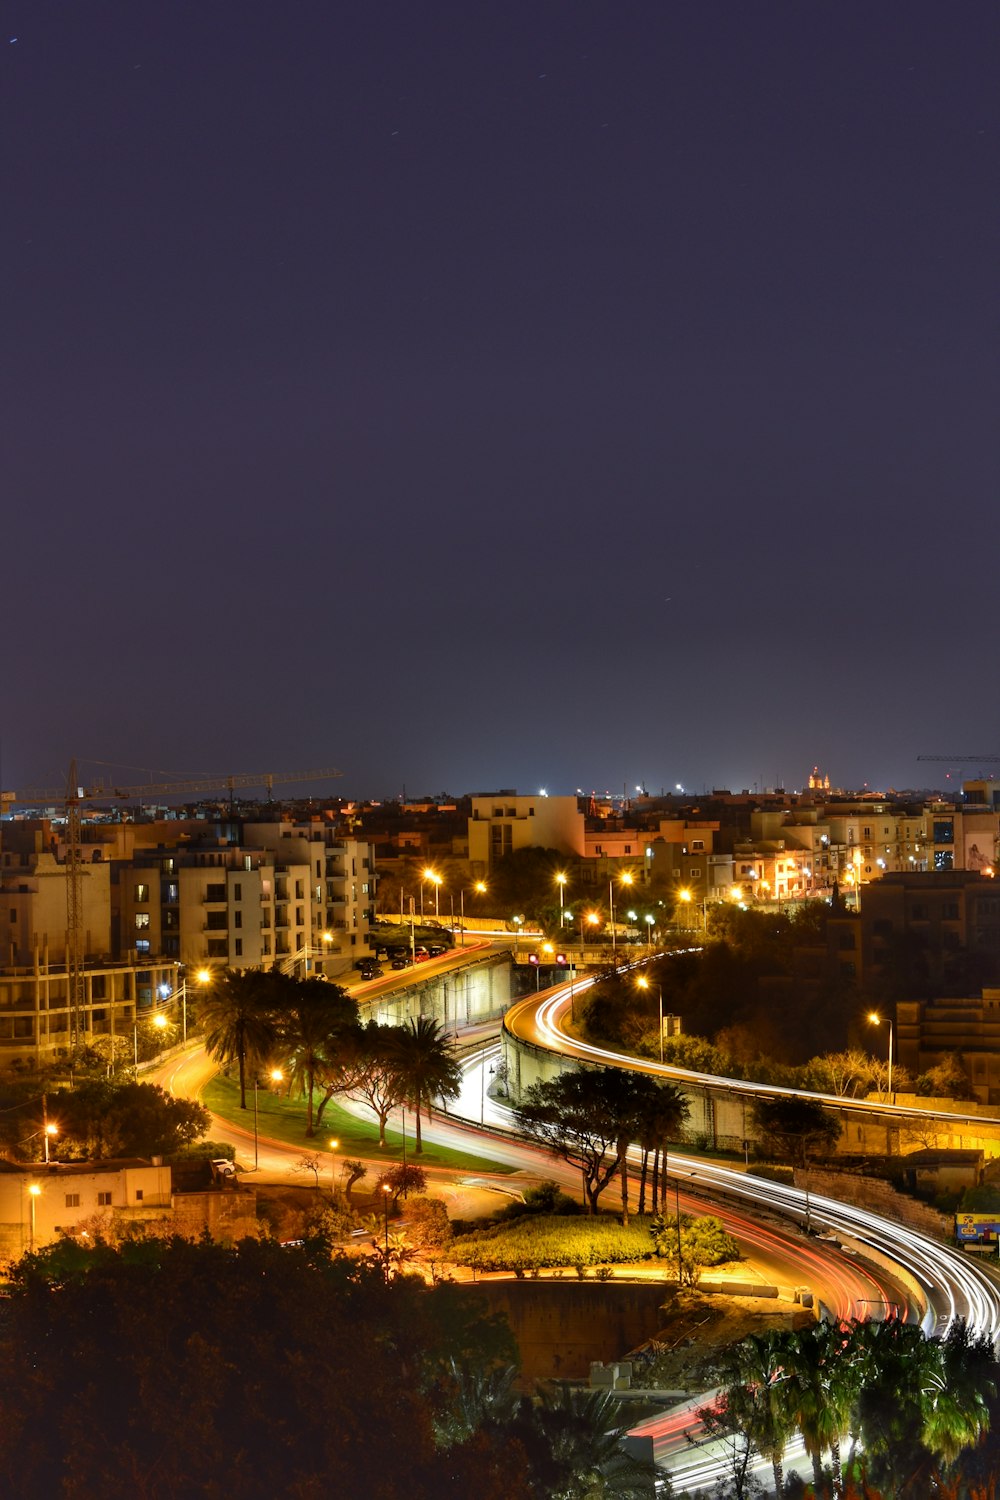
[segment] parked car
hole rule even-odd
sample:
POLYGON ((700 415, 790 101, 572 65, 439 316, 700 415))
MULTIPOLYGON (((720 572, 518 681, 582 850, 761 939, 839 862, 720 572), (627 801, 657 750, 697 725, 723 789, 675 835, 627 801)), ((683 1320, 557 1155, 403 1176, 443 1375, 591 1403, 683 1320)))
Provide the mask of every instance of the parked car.
POLYGON ((446 954, 449 950, 447 945, 443 944, 435 944, 431 943, 428 947, 427 951, 431 957, 440 956, 446 954))
POLYGON ((428 960, 431 955, 430 951, 424 946, 416 946, 413 952, 413 962, 420 962, 428 960))
POLYGON ((411 965, 411 959, 407 954, 400 952, 394 955, 391 960, 390 967, 394 970, 401 970, 411 965))
POLYGON ((380 965, 374 963, 361 969, 361 980, 367 981, 383 977, 384 971, 380 965))

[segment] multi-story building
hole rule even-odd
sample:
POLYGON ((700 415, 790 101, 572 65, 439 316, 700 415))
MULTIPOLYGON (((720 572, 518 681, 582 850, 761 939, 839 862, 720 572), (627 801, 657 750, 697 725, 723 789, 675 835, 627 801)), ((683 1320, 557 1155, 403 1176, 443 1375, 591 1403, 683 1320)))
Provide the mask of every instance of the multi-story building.
POLYGON ((912 1075, 919 1075, 952 1056, 960 1056, 971 1082, 975 1098, 981 1103, 992 1105, 1000 1104, 1000 989, 986 988, 979 998, 942 998, 926 1001, 900 1001, 896 1007, 896 1029, 899 1061, 912 1075))
POLYGON ((575 796, 520 796, 512 791, 471 797, 472 809, 468 824, 468 857, 473 878, 484 878, 498 860, 519 849, 537 847, 553 849, 562 854, 583 858, 586 852, 585 819, 575 796))
POLYGON ((134 1040, 135 1028, 177 989, 184 967, 207 965, 239 969, 279 963, 336 974, 347 970, 359 952, 369 951, 368 932, 373 910, 374 873, 369 845, 355 839, 343 840, 325 823, 165 821, 153 825, 105 824, 86 829, 80 870, 79 985, 68 974, 68 867, 58 831, 45 822, 4 825, 5 845, 0 855, 0 1061, 38 1062, 69 1050, 74 1031, 82 1043, 104 1035, 134 1040))

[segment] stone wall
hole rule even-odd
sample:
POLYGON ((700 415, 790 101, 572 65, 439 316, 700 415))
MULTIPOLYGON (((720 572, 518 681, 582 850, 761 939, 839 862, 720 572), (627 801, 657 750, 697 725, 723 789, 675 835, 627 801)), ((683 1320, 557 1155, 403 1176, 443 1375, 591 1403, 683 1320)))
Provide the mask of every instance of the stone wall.
POLYGON ((522 1355, 522 1377, 526 1382, 549 1378, 587 1380, 592 1362, 614 1360, 656 1335, 664 1321, 659 1310, 673 1287, 665 1282, 601 1282, 546 1278, 538 1281, 492 1280, 476 1283, 475 1288, 492 1310, 507 1315, 522 1355))
POLYGON ((895 1222, 902 1223, 933 1238, 950 1240, 954 1238, 954 1222, 952 1218, 896 1190, 889 1182, 847 1171, 840 1171, 810 1166, 806 1172, 796 1168, 793 1179, 796 1188, 829 1197, 878 1214, 895 1222))

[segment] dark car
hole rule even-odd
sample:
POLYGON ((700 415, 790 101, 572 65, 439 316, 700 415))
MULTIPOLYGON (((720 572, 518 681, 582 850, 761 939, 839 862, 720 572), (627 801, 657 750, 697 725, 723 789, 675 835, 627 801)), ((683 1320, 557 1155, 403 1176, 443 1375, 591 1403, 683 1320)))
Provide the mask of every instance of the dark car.
POLYGON ((432 944, 428 945, 428 952, 431 957, 435 957, 443 955, 449 951, 447 945, 441 944, 432 944))
POLYGON ((384 972, 380 965, 374 963, 364 967, 361 971, 361 980, 367 981, 382 977, 384 972))
POLYGON ((390 967, 395 970, 403 969, 411 965, 411 960, 409 956, 403 953, 397 953, 392 957, 390 967))

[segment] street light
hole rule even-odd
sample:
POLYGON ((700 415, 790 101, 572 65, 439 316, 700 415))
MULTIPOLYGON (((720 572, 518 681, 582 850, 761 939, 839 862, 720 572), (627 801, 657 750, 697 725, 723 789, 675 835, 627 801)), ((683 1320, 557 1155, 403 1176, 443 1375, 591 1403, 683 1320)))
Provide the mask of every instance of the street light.
POLYGON ((439 890, 444 879, 435 871, 429 867, 424 869, 421 882, 421 920, 424 916, 423 895, 424 882, 429 881, 433 883, 435 895, 435 919, 439 919, 439 890))
MULTIPOLYGON (((888 1099, 891 1103, 892 1091, 893 1045, 893 1024, 891 1019, 886 1018, 886 1023, 888 1027, 888 1065, 887 1088, 888 1099)), ((869 1023, 876 1026, 881 1024, 883 1018, 876 1012, 871 1012, 868 1016, 869 1023)))
POLYGON ((335 1155, 340 1143, 338 1138, 332 1138, 329 1142, 329 1146, 331 1153, 331 1197, 335 1196, 335 1181, 336 1159, 335 1155))
POLYGON ((855 850, 852 856, 852 861, 854 868, 855 900, 855 906, 856 910, 860 915, 861 905, 861 867, 863 863, 863 856, 860 850, 855 850))
MULTIPOLYGON (((613 963, 616 959, 616 942, 613 876, 609 880, 609 899, 613 963)), ((624 886, 631 886, 633 882, 633 877, 631 873, 626 871, 621 874, 619 878, 624 886)))
POLYGON ((382 1189, 384 1196, 384 1267, 385 1279, 387 1286, 389 1281, 389 1242, 388 1235, 389 1213, 389 1204, 392 1191, 391 1186, 387 1183, 382 1183, 382 1189))
MULTIPOLYGON (((657 984, 659 1008, 659 1060, 662 1066, 664 1062, 663 1021, 663 1003, 662 984, 657 984)), ((637 986, 647 991, 650 987, 650 981, 644 976, 640 976, 637 980, 637 986)))
POLYGON ((33 1252, 35 1243, 36 1223, 36 1201, 42 1191, 41 1185, 34 1181, 28 1185, 30 1212, 29 1250, 33 1252))
MULTIPOLYGON (((259 1124, 258 1103, 258 1071, 255 1067, 253 1080, 254 1100, 254 1170, 258 1170, 259 1162, 259 1141, 258 1128, 259 1124)), ((278 1068, 272 1068, 269 1074, 269 1081, 274 1082, 282 1082, 284 1073, 278 1068)))
POLYGON ((561 932, 565 921, 565 906, 564 902, 565 894, 565 887, 569 877, 564 873, 559 873, 555 875, 555 882, 559 888, 560 912, 560 930, 561 932))
POLYGON ((653 931, 655 924, 655 918, 652 914, 647 913, 644 918, 647 928, 647 942, 649 947, 653 948, 653 931))

